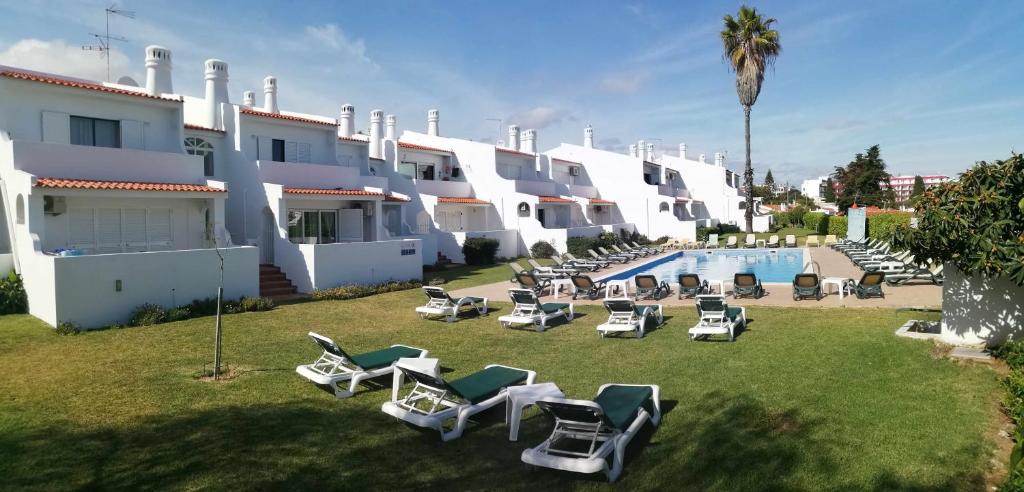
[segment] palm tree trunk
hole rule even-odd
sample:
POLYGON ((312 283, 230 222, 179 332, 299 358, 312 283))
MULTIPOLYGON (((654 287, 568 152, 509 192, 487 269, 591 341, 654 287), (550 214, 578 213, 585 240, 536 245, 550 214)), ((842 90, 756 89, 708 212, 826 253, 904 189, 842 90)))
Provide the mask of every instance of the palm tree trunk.
POLYGON ((746 233, 752 233, 753 215, 754 204, 753 199, 753 173, 751 159, 750 124, 750 120, 751 106, 744 106, 745 126, 745 133, 746 157, 744 173, 744 183, 746 190, 746 202, 745 217, 746 233))

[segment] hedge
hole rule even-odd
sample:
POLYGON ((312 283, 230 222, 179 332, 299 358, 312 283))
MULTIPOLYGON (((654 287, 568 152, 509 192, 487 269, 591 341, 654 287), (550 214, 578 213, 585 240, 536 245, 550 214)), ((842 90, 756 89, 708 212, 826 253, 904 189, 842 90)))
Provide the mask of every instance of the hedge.
POLYGON ((495 257, 500 245, 499 241, 495 239, 478 237, 479 238, 469 238, 465 240, 462 249, 466 264, 471 265, 490 265, 495 263, 495 257))
POLYGON ((897 228, 902 225, 909 226, 911 214, 902 212, 890 212, 888 213, 881 213, 873 215, 867 218, 867 233, 870 238, 875 239, 889 240, 897 228))
POLYGON ((827 234, 828 228, 828 215, 820 212, 808 212, 803 217, 803 223, 805 228, 813 230, 819 234, 827 234))
POLYGON ((834 216, 829 218, 827 232, 829 234, 835 235, 839 238, 844 238, 847 234, 847 216, 834 216))

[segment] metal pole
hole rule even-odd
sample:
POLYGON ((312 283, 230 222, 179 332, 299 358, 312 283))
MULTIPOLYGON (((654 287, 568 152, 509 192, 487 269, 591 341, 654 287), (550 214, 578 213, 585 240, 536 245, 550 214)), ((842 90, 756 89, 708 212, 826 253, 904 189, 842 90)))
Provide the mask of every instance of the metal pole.
POLYGON ((224 275, 224 259, 219 249, 216 233, 214 231, 214 248, 220 262, 220 280, 217 293, 217 303, 215 323, 215 352, 213 374, 213 380, 219 379, 221 366, 222 342, 222 314, 224 275))

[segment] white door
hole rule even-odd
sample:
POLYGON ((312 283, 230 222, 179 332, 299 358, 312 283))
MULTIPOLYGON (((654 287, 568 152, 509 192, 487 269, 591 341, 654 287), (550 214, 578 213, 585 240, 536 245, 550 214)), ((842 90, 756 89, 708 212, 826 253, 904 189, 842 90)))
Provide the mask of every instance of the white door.
POLYGON ((97 219, 96 233, 97 240, 96 253, 118 253, 123 252, 122 231, 122 224, 121 209, 113 208, 101 208, 97 210, 97 219))
POLYGON ((148 246, 147 235, 147 216, 146 209, 122 209, 123 218, 122 225, 122 237, 124 244, 124 251, 129 252, 140 252, 147 251, 148 246))
POLYGON ((363 209, 341 209, 338 214, 339 225, 338 232, 338 241, 343 242, 363 242, 363 209))

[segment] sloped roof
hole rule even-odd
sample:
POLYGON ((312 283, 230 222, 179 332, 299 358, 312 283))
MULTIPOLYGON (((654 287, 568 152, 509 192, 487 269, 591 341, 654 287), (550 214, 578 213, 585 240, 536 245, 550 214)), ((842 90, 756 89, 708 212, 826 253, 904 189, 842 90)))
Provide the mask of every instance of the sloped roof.
POLYGON ((166 183, 96 180, 41 177, 36 179, 35 186, 41 188, 66 189, 118 190, 129 191, 181 192, 203 192, 222 193, 228 190, 199 184, 179 183, 166 183))

